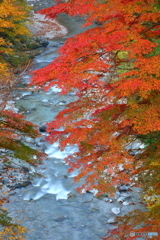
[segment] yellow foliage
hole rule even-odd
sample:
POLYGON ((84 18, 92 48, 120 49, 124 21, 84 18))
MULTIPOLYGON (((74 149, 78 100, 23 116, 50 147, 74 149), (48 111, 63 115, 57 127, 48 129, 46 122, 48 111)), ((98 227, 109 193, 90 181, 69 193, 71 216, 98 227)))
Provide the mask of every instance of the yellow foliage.
POLYGON ((0 3, 0 31, 1 35, 0 40, 0 58, 1 62, 0 64, 1 78, 4 79, 4 77, 8 77, 10 75, 9 72, 9 65, 10 65, 7 61, 5 57, 9 55, 9 56, 15 54, 14 45, 15 42, 19 42, 19 37, 23 35, 30 35, 29 31, 25 25, 26 20, 27 22, 29 8, 26 4, 25 1, 11 0, 2 0, 0 3))
POLYGON ((5 63, 0 63, 0 70, 1 74, 0 81, 4 78, 2 77, 7 77, 11 74, 9 74, 9 70, 7 64, 5 63))
POLYGON ((23 234, 26 233, 26 228, 19 225, 15 225, 17 226, 13 226, 5 227, 3 231, 4 232, 0 232, 0 237, 1 239, 12 240, 25 240, 25 236, 24 238, 23 234))

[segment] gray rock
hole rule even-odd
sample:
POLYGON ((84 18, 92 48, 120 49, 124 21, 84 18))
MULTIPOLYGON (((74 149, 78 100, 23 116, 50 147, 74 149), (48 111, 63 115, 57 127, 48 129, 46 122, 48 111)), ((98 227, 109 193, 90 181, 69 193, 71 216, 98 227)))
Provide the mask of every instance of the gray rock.
POLYGON ((43 38, 36 38, 36 42, 40 45, 39 46, 35 48, 42 47, 46 47, 49 43, 50 42, 43 38))
POLYGON ((0 170, 4 169, 3 168, 3 164, 1 162, 0 164, 0 170))
POLYGON ((29 173, 29 168, 24 166, 22 166, 22 171, 25 173, 29 173))
POLYGON ((54 221, 58 222, 62 222, 67 219, 66 218, 65 216, 61 216, 55 219, 54 220, 54 221))
POLYGON ((50 104, 49 102, 43 102, 42 105, 47 107, 51 105, 50 104))
POLYGON ((108 194, 102 194, 100 195, 95 197, 99 199, 100 199, 100 200, 108 197, 108 194))
POLYGON ((99 211, 99 208, 93 208, 89 211, 91 212, 95 212, 99 211))
POLYGON ((22 97, 31 95, 33 93, 29 91, 25 91, 21 93, 21 95, 22 97))
POLYGON ((42 133, 46 132, 47 126, 45 125, 43 125, 39 127, 39 131, 42 133))
POLYGON ((128 185, 123 185, 119 187, 119 191, 126 191, 131 187, 128 185))
POLYGON ((29 137, 25 137, 25 141, 29 143, 34 143, 35 141, 33 138, 29 137))
POLYGON ((7 193, 10 189, 5 185, 4 184, 1 191, 7 193))
POLYGON ((0 153, 6 153, 10 151, 6 149, 0 149, 0 153))
POLYGON ((7 185, 8 188, 12 189, 25 187, 31 184, 31 181, 27 180, 25 181, 13 184, 7 185))
POLYGON ((120 197, 116 200, 121 203, 124 202, 125 198, 126 197, 120 197))
POLYGON ((107 223, 112 224, 116 223, 115 217, 111 218, 110 217, 107 221, 107 223))
POLYGON ((125 206, 129 205, 129 202, 125 201, 121 204, 123 204, 125 206))
POLYGON ((66 105, 66 101, 63 100, 63 101, 58 102, 58 105, 61 106, 66 105))
POLYGON ((121 192, 120 195, 120 197, 126 198, 131 197, 127 192, 121 192))
POLYGON ((47 100, 49 99, 42 99, 42 103, 43 101, 44 103, 49 101, 47 100))
POLYGON ((2 184, 6 185, 7 184, 11 181, 8 179, 2 179, 2 184))
POLYGON ((121 212, 120 209, 121 208, 114 207, 111 209, 112 213, 113 213, 117 215, 118 214, 121 212))

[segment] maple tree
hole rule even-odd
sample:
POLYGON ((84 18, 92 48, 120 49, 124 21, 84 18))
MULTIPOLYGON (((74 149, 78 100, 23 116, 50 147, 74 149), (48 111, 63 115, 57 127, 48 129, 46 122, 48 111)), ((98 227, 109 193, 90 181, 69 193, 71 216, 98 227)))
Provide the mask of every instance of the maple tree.
POLYGON ((25 144, 22 138, 22 136, 28 136, 34 138, 38 137, 39 136, 39 132, 35 129, 35 125, 23 119, 25 117, 17 113, 13 113, 12 111, 2 110, 1 109, 0 116, 0 148, 2 149, 6 149, 10 151, 11 151, 9 157, 4 156, 0 156, 6 161, 12 156, 26 161, 32 163, 30 164, 36 165, 37 162, 40 162, 41 156, 44 155, 40 153, 36 150, 31 148, 25 144), (34 155, 38 156, 37 160, 35 159, 34 155))
MULTIPOLYGON (((69 172, 79 167, 80 172, 75 179, 85 178, 85 183, 81 188, 88 190, 92 188, 98 189, 100 193, 106 192, 111 193, 119 185, 137 181, 135 177, 138 177, 139 183, 145 190, 145 197, 149 211, 141 214, 144 221, 144 215, 148 217, 147 229, 158 229, 160 217, 159 206, 160 181, 159 174, 160 167, 159 160, 160 136, 160 90, 159 39, 160 30, 159 21, 159 2, 155 0, 109 0, 105 1, 93 0, 73 0, 39 11, 52 19, 58 14, 63 12, 72 16, 78 15, 84 17, 86 22, 84 26, 91 25, 91 28, 67 40, 59 50, 60 54, 56 59, 47 66, 39 70, 34 71, 32 83, 38 88, 42 87, 46 90, 55 85, 62 89, 62 95, 72 91, 76 91, 79 99, 67 105, 67 109, 60 112, 54 120, 48 124, 49 142, 60 141, 62 150, 68 144, 77 144, 80 151, 66 159, 70 166, 69 172), (59 130, 62 125, 65 130, 59 130)), ((107 239, 116 239, 116 229, 107 239)), ((130 238, 123 235, 121 239, 128 239, 130 238)))

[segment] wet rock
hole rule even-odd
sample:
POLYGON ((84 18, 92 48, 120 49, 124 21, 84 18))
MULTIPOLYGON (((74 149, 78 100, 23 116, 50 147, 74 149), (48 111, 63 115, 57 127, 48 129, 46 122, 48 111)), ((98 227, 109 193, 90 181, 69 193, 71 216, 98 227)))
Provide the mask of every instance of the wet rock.
POLYGON ((48 102, 48 99, 42 99, 42 102, 48 102))
POLYGON ((120 192, 118 191, 116 192, 115 193, 115 197, 113 198, 118 199, 120 196, 120 192))
POLYGON ((23 97, 31 95, 33 93, 30 91, 23 91, 25 92, 21 92, 21 97, 23 97))
POLYGON ((76 94, 76 92, 69 92, 68 95, 71 96, 75 96, 76 94))
POLYGON ((36 111, 37 110, 35 107, 28 110, 32 113, 36 111))
POLYGON ((99 211, 99 208, 95 208, 97 207, 93 208, 89 211, 91 212, 95 212, 99 211))
POLYGON ((46 47, 49 43, 50 42, 43 38, 36 38, 36 41, 39 45, 39 47, 46 47))
POLYGON ((39 127, 39 131, 42 133, 46 132, 47 126, 45 125, 43 125, 39 127))
POLYGON ((62 222, 67 219, 66 218, 65 216, 61 216, 55 219, 54 220, 54 221, 58 222, 62 222))
POLYGON ((8 161, 9 162, 4 162, 4 166, 5 170, 7 168, 15 168, 15 165, 8 161))
POLYGON ((42 47, 45 47, 50 43, 46 40, 42 41, 40 43, 42 47))
POLYGON ((88 193, 93 193, 94 196, 96 196, 98 192, 98 190, 94 188, 95 189, 87 190, 88 193))
POLYGON ((126 191, 131 187, 128 185, 123 185, 119 186, 119 191, 126 191))
POLYGON ((98 198, 100 200, 108 197, 108 194, 102 194, 98 196, 95 197, 98 198))
POLYGON ((36 138, 35 142, 36 144, 36 146, 41 147, 44 151, 46 148, 47 143, 44 141, 44 138, 36 138))
POLYGON ((63 175, 64 178, 68 179, 68 176, 67 175, 63 175))
POLYGON ((77 197, 77 193, 69 193, 68 195, 68 199, 71 198, 76 198, 77 197))
POLYGON ((2 184, 6 185, 7 184, 11 181, 8 179, 3 179, 2 182, 2 184))
POLYGON ((9 194, 12 192, 9 190, 15 190, 13 189, 29 186, 27 185, 31 184, 30 177, 30 173, 29 175, 28 168, 23 164, 25 166, 21 166, 22 163, 18 161, 15 160, 17 159, 11 159, 12 162, 7 161, 9 162, 2 163, 3 165, 3 169, 1 170, 1 182, 2 188, 5 187, 7 188, 7 194, 9 194))
POLYGON ((1 171, 0 169, 0 174, 6 173, 4 172, 6 171, 2 169, 1 171))
POLYGON ((43 102, 42 105, 43 106, 47 107, 51 105, 50 102, 43 102))
POLYGON ((0 149, 0 153, 8 153, 9 151, 10 150, 4 149, 0 149))
POLYGON ((13 184, 9 185, 7 185, 8 188, 12 189, 25 187, 31 184, 31 182, 32 181, 28 180, 26 181, 25 181, 13 184))
POLYGON ((33 50, 40 48, 42 48, 46 47, 49 43, 45 38, 39 37, 35 37, 37 38, 30 38, 30 41, 27 42, 26 45, 28 49, 33 50))
POLYGON ((22 166, 22 171, 25 173, 29 173, 29 168, 28 168, 24 166, 22 166))
POLYGON ((114 201, 113 199, 109 198, 104 198, 105 201, 111 203, 114 201))
POLYGON ((115 218, 109 218, 107 221, 107 223, 112 224, 116 223, 116 222, 115 218))
POLYGON ((122 203, 124 202, 125 198, 126 197, 119 197, 117 200, 117 202, 122 203))
POLYGON ((82 224, 79 226, 84 227, 87 225, 82 224))
POLYGON ((30 166, 29 169, 29 173, 33 174, 34 173, 36 172, 35 168, 32 166, 30 166))
POLYGON ((57 105, 61 106, 66 105, 66 101, 62 100, 64 101, 57 102, 59 103, 57 105))
POLYGON ((121 212, 120 209, 121 208, 113 207, 111 210, 111 212, 117 215, 118 214, 121 212))
POLYGON ((131 197, 129 193, 128 195, 128 192, 124 191, 126 192, 122 192, 121 191, 120 196, 124 198, 128 198, 131 197))
POLYGON ((35 141, 33 138, 29 137, 25 137, 25 141, 29 143, 34 143, 35 141))
POLYGON ((0 170, 4 169, 3 168, 3 164, 1 162, 0 164, 0 170))
POLYGON ((20 100, 21 98, 20 97, 16 97, 15 100, 20 100))
POLYGON ((4 193, 6 193, 10 191, 10 189, 5 185, 4 184, 1 190, 2 193, 6 192, 4 193))
POLYGON ((124 201, 122 204, 125 206, 129 205, 131 203, 124 201))
POLYGON ((95 21, 94 23, 99 26, 99 25, 103 25, 104 24, 98 21, 95 21))

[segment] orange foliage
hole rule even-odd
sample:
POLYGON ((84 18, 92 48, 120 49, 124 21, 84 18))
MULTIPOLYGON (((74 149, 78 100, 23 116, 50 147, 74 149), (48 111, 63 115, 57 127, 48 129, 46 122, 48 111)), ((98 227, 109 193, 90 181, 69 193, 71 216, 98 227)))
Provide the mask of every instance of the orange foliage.
MULTIPOLYGON (((159 193, 159 185, 156 183, 160 180, 158 173, 160 166, 159 162, 160 130, 160 88, 159 75, 160 71, 158 38, 159 30, 159 6, 157 0, 111 0, 105 1, 87 0, 72 0, 72 1, 42 10, 41 13, 46 14, 47 17, 53 18, 59 13, 64 12, 73 16, 78 15, 87 17, 85 25, 99 23, 92 28, 67 40, 64 46, 60 48, 60 56, 55 59, 51 64, 39 70, 34 71, 32 84, 47 89, 54 85, 58 85, 62 90, 62 95, 75 89, 79 98, 77 101, 68 104, 68 108, 59 113, 53 122, 48 124, 49 140, 53 142, 60 140, 62 149, 67 144, 77 144, 80 151, 72 156, 68 157, 67 161, 71 166, 70 170, 77 168, 81 168, 80 174, 74 179, 77 180, 85 176, 86 182, 85 189, 96 188, 101 192, 110 192, 113 187, 125 183, 129 183, 133 175, 138 174, 140 180, 145 186, 145 179, 147 179, 146 194, 150 196, 157 196, 159 193), (127 147, 137 139, 146 145, 143 150, 138 147, 134 150, 127 147), (58 130, 61 126, 65 126, 63 131, 58 130), (152 176, 157 179, 155 181, 152 176)), ((152 205, 150 214, 150 218, 154 217, 156 211, 160 205, 159 201, 152 205)), ((157 225, 159 219, 158 214, 160 215, 158 210, 154 221, 157 225)), ((117 238, 111 237, 107 239, 115 239, 117 238)))

